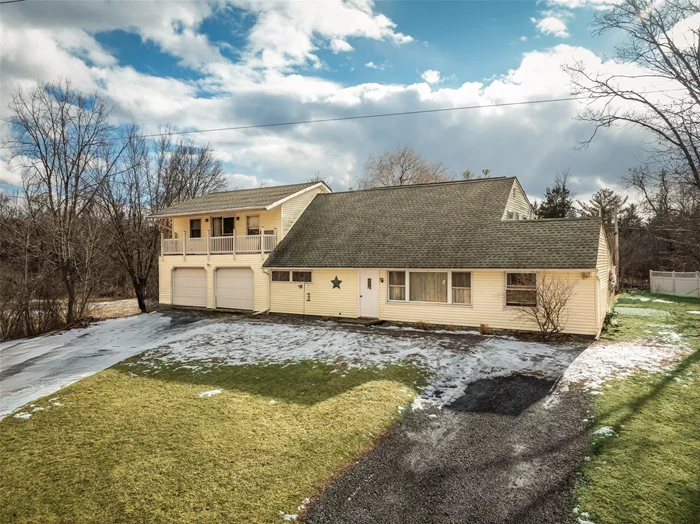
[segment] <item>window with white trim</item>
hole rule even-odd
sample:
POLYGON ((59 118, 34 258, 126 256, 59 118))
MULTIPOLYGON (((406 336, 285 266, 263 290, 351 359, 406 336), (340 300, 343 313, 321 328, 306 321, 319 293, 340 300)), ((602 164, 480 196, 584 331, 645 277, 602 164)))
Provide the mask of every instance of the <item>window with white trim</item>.
POLYGON ((388 300, 403 302, 428 302, 448 304, 471 304, 471 272, 461 271, 388 271, 388 300))
POLYGON ((297 282, 310 283, 312 280, 312 271, 292 271, 292 281, 297 282))
POLYGON ((506 273, 506 306, 528 307, 537 305, 537 282, 536 273, 506 273))
POLYGON ((451 272, 452 303, 459 304, 471 304, 471 272, 451 272))
POLYGON ((260 233, 259 219, 259 215, 246 216, 247 224, 247 235, 259 235, 260 233))
POLYGON ((406 271, 389 271, 389 300, 394 301, 406 301, 406 271))
POLYGON ((275 282, 289 282, 290 280, 290 271, 277 271, 273 270, 272 273, 272 281, 275 282))
POLYGON ((409 272, 409 301, 422 302, 429 302, 448 303, 448 288, 447 284, 448 276, 448 272, 409 272))

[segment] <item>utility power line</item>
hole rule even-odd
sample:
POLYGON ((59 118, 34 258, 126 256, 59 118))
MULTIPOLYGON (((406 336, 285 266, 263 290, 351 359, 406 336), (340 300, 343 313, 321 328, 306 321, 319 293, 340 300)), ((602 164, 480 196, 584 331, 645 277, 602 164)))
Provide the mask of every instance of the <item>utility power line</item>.
MULTIPOLYGON (((582 100, 596 100, 600 98, 587 95, 524 101, 495 103, 491 104, 463 106, 409 111, 383 113, 314 119, 278 122, 272 123, 231 126, 217 128, 199 129, 147 134, 141 136, 147 138, 153 138, 163 136, 176 136, 192 134, 199 134, 217 132, 269 128, 335 122, 405 116, 473 110, 493 108, 524 106, 582 100)), ((668 93, 685 89, 680 88, 676 89, 641 92, 640 94, 668 93)), ((10 148, 6 146, 0 148, 5 149, 10 148)))

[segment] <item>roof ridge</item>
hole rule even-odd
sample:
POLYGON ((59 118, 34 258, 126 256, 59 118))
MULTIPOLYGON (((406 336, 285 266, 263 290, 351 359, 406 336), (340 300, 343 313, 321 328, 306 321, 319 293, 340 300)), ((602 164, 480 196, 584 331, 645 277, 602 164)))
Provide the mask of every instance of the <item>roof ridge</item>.
POLYGON ((582 216, 580 217, 568 217, 546 218, 538 218, 527 220, 507 220, 503 222, 515 223, 540 222, 571 221, 599 220, 601 220, 601 217, 593 216, 582 216))
POLYGON ((513 180, 518 178, 515 176, 502 176, 500 177, 493 177, 465 180, 451 180, 439 182, 435 182, 415 184, 411 184, 388 186, 384 186, 359 189, 351 189, 343 191, 336 191, 332 193, 323 194, 324 196, 333 194, 334 195, 341 194, 383 190, 402 189, 439 186, 453 184, 474 183, 496 181, 513 180))
POLYGON ((316 184, 321 182, 302 182, 298 183, 267 186, 251 188, 237 189, 214 191, 201 196, 206 196, 216 194, 230 193, 237 192, 253 191, 257 190, 270 189, 282 188, 296 186, 301 186, 303 185, 308 186, 316 184))

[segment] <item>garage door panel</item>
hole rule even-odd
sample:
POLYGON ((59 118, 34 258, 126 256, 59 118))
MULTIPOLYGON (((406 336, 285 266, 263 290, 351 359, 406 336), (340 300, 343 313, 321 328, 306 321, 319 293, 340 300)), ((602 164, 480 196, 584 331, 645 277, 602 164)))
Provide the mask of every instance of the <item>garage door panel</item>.
POLYGON ((250 310, 254 310, 254 295, 253 272, 250 268, 219 268, 216 273, 216 307, 220 308, 250 310))
POLYGON ((173 270, 173 305, 200 307, 206 307, 206 272, 204 268, 177 268, 173 270))

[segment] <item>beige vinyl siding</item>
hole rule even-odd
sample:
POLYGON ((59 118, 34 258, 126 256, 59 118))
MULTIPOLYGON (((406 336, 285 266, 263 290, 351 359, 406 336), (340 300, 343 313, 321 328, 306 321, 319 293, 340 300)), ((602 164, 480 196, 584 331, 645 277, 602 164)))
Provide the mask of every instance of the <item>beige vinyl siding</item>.
POLYGON ((356 318, 358 314, 358 271, 354 269, 317 269, 312 271, 312 282, 300 287, 298 282, 271 282, 271 311, 279 313, 300 314, 323 316, 356 318), (331 281, 337 276, 342 282, 339 288, 334 289, 331 281), (306 301, 308 293, 310 300, 306 301))
MULTIPOLYGON (((519 317, 517 308, 505 307, 505 273, 501 271, 473 271, 471 288, 472 298, 472 305, 446 304, 433 304, 402 302, 391 302, 387 300, 387 270, 381 270, 380 277, 385 281, 380 288, 380 319, 405 322, 425 322, 437 324, 476 327, 483 323, 495 329, 536 330, 536 325, 519 317)), ((565 278, 575 282, 574 290, 568 305, 569 316, 564 332, 591 335, 597 334, 595 303, 595 279, 592 273, 584 280, 580 272, 572 273, 555 272, 557 278, 565 278)))
POLYGON ((301 194, 282 204, 281 208, 282 226, 280 239, 286 235, 316 195, 323 192, 327 192, 324 187, 319 187, 301 194))
POLYGON ((531 219, 534 218, 533 210, 525 194, 517 180, 514 180, 512 188, 504 212, 503 217, 504 221, 508 216, 508 212, 517 212, 521 218, 531 219))
POLYGON ((610 308, 612 303, 613 293, 610 289, 610 277, 613 270, 613 266, 611 258, 611 253, 604 228, 601 227, 597 260, 597 273, 599 284, 598 302, 599 316, 599 328, 601 327, 610 308))
POLYGON ((236 255, 235 260, 233 255, 211 255, 208 259, 207 255, 187 255, 184 261, 182 256, 176 255, 164 256, 159 262, 159 303, 168 305, 172 303, 171 288, 172 269, 178 267, 194 267, 205 268, 207 275, 207 308, 211 309, 215 308, 214 281, 214 275, 217 268, 232 267, 247 267, 253 270, 254 278, 254 309, 259 312, 268 308, 268 276, 263 272, 262 265, 264 258, 258 254, 248 254, 244 255, 236 255))

